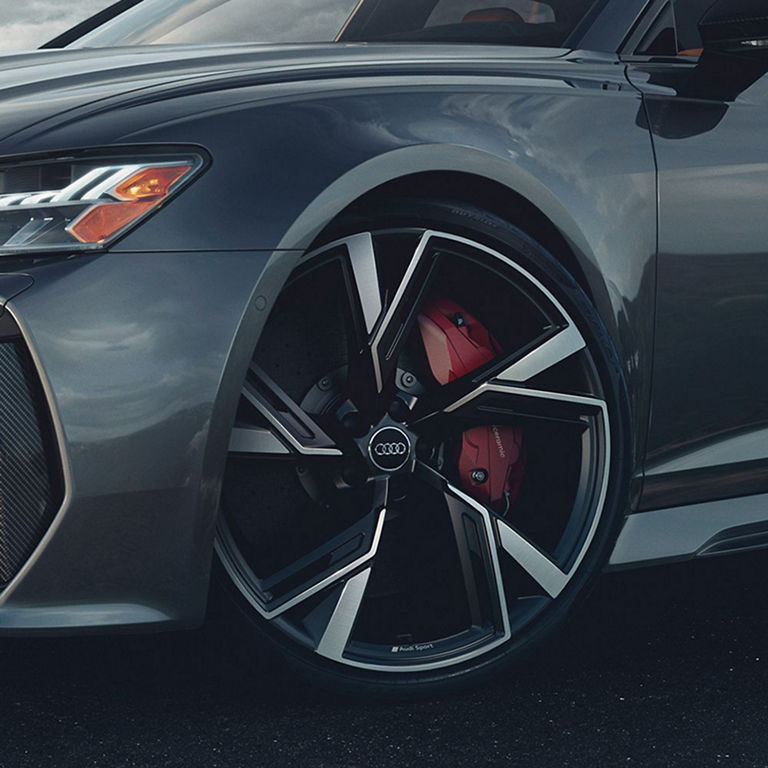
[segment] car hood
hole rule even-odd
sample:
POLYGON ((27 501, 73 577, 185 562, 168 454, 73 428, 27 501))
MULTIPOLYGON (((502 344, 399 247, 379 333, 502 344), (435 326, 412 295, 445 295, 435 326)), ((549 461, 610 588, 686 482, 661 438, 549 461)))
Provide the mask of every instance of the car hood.
POLYGON ((148 98, 159 89, 178 84, 194 89, 220 88, 225 80, 263 82, 386 73, 483 73, 503 66, 506 70, 512 62, 529 63, 538 59, 549 60, 568 54, 567 50, 484 46, 325 44, 321 45, 285 46, 244 45, 237 46, 149 46, 103 49, 50 50, 0 56, 0 140, 60 115, 74 113, 81 118, 88 110, 116 106, 127 100, 148 98))

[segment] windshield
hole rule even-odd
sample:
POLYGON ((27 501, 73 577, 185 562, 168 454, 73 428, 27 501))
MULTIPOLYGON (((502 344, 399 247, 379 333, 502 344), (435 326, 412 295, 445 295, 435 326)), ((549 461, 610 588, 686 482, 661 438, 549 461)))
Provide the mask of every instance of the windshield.
POLYGON ((509 44, 536 46, 562 47, 586 16, 604 0, 230 0, 145 0, 78 39, 71 47, 92 47, 153 44, 364 42, 404 41, 509 44))

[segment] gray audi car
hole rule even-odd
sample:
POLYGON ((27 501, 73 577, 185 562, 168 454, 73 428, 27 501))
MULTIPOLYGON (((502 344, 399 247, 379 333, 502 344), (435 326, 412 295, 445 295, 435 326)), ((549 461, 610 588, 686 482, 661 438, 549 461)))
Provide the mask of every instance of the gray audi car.
POLYGON ((0 636, 184 628, 201 624, 207 608, 245 643, 320 684, 367 694, 435 693, 499 674, 553 633, 602 571, 768 546, 768 141, 768 20, 761 0, 124 0, 32 53, 0 56, 0 636))

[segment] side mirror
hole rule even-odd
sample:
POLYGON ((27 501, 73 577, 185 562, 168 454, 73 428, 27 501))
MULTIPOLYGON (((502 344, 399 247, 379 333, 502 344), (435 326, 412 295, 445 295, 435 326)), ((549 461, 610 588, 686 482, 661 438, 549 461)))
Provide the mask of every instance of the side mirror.
POLYGON ((738 53, 759 53, 768 54, 768 11, 765 0, 717 0, 704 15, 699 22, 698 28, 703 42, 705 51, 738 53))

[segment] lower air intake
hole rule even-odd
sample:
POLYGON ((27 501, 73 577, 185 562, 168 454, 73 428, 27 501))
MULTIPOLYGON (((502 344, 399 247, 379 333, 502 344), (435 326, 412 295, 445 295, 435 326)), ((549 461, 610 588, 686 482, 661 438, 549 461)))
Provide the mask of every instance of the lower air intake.
MULTIPOLYGON (((0 338, 0 591, 12 580, 40 541, 51 522, 60 501, 60 476, 54 438, 41 387, 29 354, 20 336, 0 338)), ((18 329, 10 328, 6 312, 0 336, 18 329)))

